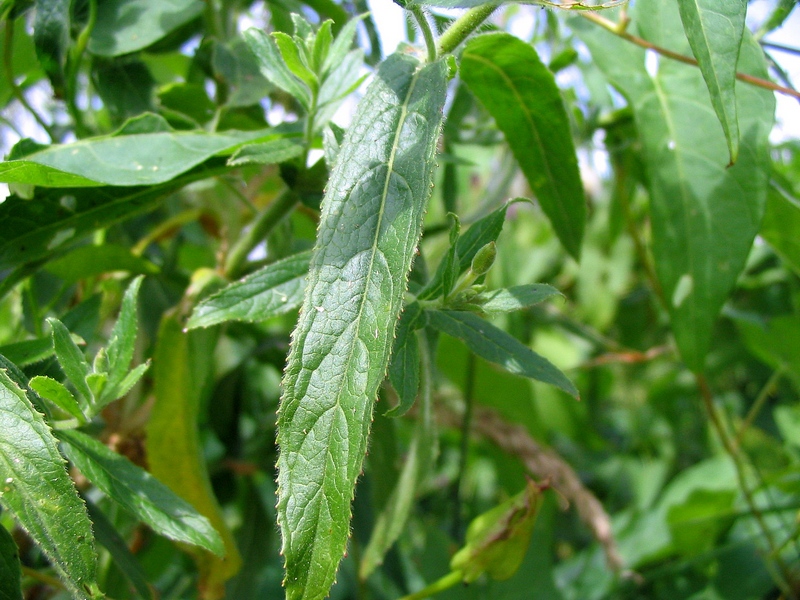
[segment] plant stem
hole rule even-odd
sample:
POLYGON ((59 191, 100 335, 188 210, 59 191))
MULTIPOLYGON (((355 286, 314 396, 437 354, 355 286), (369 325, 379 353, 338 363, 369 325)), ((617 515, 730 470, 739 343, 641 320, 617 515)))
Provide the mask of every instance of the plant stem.
MULTIPOLYGON (((693 66, 699 66, 697 60, 692 57, 686 56, 656 45, 644 39, 629 33, 616 23, 595 13, 589 12, 579 12, 580 16, 591 21, 617 36, 646 49, 652 50, 665 57, 693 66)), ((736 78, 752 85, 791 96, 800 100, 800 92, 748 74, 737 72, 736 78)))
POLYGON ((20 103, 34 118, 45 131, 53 142, 54 136, 50 127, 28 102, 23 92, 16 83, 13 73, 13 46, 14 22, 10 19, 6 21, 6 26, 3 53, 4 70, 10 88, 13 95, 20 103))
POLYGON ((440 37, 437 48, 437 55, 441 57, 452 52, 456 48, 488 18, 499 6, 495 4, 485 4, 470 9, 455 21, 440 37))
POLYGON ((258 215, 250 228, 237 242, 233 247, 227 259, 224 270, 227 278, 234 279, 241 275, 242 268, 246 262, 247 256, 295 207, 299 201, 298 197, 291 189, 285 189, 277 198, 258 215))
POLYGON ((468 356, 464 389, 465 412, 462 419, 459 465, 458 475, 453 487, 453 520, 452 537, 457 540, 461 540, 461 490, 465 476, 467 465, 471 431, 475 404, 474 396, 476 359, 471 351, 468 356))
POLYGON ((435 61, 437 57, 436 45, 430 25, 424 12, 420 6, 416 4, 411 4, 408 8, 414 16, 423 35, 426 44, 428 55, 427 61, 431 63, 435 61))
MULTIPOLYGON (((740 489, 751 514, 755 520, 769 548, 769 554, 773 559, 780 573, 780 577, 773 577, 776 584, 781 590, 785 598, 798 599, 787 582, 791 580, 791 574, 780 556, 778 546, 749 487, 745 470, 745 465, 739 452, 730 438, 714 405, 713 396, 705 376, 701 374, 696 374, 696 379, 706 412, 710 422, 725 450, 734 464, 740 489)), ((766 565, 769 569, 769 562, 765 560, 766 565)))
POLYGON ((399 600, 422 600, 456 585, 462 580, 462 572, 460 570, 451 572, 420 591, 403 597, 399 600))
POLYGON ((97 0, 89 0, 89 17, 86 25, 80 33, 70 55, 68 66, 67 81, 67 95, 66 100, 68 109, 75 123, 75 132, 77 137, 84 137, 87 132, 81 113, 76 104, 77 82, 81 61, 97 18, 97 0))
POLYGON ((774 391, 776 385, 784 373, 782 368, 775 370, 767 382, 760 391, 758 396, 737 431, 733 444, 734 448, 738 450, 740 446, 743 437, 748 428, 750 427, 763 406, 774 391))

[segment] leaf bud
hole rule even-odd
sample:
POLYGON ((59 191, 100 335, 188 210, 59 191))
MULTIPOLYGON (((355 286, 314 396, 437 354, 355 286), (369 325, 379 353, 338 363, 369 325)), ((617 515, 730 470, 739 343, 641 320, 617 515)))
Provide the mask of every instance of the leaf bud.
POLYGON ((496 249, 496 243, 491 241, 478 250, 472 261, 470 269, 473 275, 477 277, 486 274, 491 268, 495 260, 497 252, 496 249))

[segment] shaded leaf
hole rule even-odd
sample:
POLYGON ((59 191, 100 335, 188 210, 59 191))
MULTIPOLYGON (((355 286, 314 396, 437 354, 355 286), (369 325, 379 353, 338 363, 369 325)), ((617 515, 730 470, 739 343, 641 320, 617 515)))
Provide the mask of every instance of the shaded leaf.
POLYGON ((232 320, 239 320, 252 322, 259 321, 294 310, 302 304, 306 276, 311 258, 311 251, 299 253, 265 267, 230 285, 200 302, 195 308, 187 324, 188 328, 206 327, 232 320))
POLYGON ((94 54, 105 56, 117 56, 137 51, 149 46, 184 24, 201 15, 205 4, 199 0, 160 0, 154 3, 147 0, 116 0, 98 3, 96 22, 89 39, 88 49, 94 54))
POLYGON ((360 103, 346 136, 323 203, 317 243, 311 263, 301 317, 295 330, 284 378, 284 392, 279 413, 279 489, 278 512, 286 561, 286 588, 288 600, 325 598, 346 547, 353 489, 364 457, 375 395, 386 370, 397 320, 432 181, 435 148, 446 91, 446 68, 443 62, 422 66, 410 55, 394 54, 383 63, 360 103))
POLYGON ((777 186, 771 185, 768 193, 765 213, 759 233, 787 263, 796 273, 800 274, 800 238, 797 234, 800 229, 800 203, 777 186))
POLYGON ((573 383, 558 369, 545 358, 537 354, 510 335, 478 316, 468 312, 427 310, 428 323, 435 328, 451 336, 461 340, 478 356, 499 365, 509 372, 550 384, 578 398, 579 394, 573 383))
POLYGON ((404 415, 411 407, 416 399, 420 381, 420 350, 416 332, 422 325, 421 320, 423 316, 422 309, 417 301, 405 307, 400 319, 397 329, 388 371, 389 379, 399 398, 399 404, 384 414, 389 417, 398 417, 404 415))
POLYGON ((493 33, 475 37, 468 42, 462 55, 460 73, 462 79, 494 118, 507 140, 541 207, 550 220, 562 244, 575 259, 579 258, 586 216, 585 199, 568 119, 561 95, 553 75, 541 61, 532 46, 507 33, 493 33))
POLYGON ((173 315, 166 315, 161 322, 153 358, 153 370, 155 401, 147 427, 146 447, 150 472, 158 479, 210 521, 212 526, 221 536, 224 543, 225 557, 221 558, 207 552, 198 550, 193 553, 197 561, 200 573, 200 583, 212 594, 223 595, 224 582, 238 571, 241 561, 234 539, 225 521, 212 489, 200 441, 198 426, 200 402, 213 367, 213 347, 217 337, 213 330, 184 332, 180 319, 173 315))
POLYGON ((64 431, 57 432, 66 456, 85 476, 105 494, 158 533, 174 540, 200 546, 220 556, 225 552, 223 541, 207 519, 153 476, 98 441, 78 431, 64 431))
POLYGON ((57 449, 56 442, 42 416, 32 406, 22 389, 9 378, 6 370, 0 370, 0 501, 43 551, 74 597, 82 599, 101 597, 95 580, 96 562, 91 525, 87 516, 86 509, 66 471, 64 462, 57 449))
POLYGON ((132 253, 130 249, 121 245, 109 244, 80 246, 46 265, 45 270, 62 279, 67 284, 72 284, 86 278, 114 271, 124 271, 134 274, 154 274, 159 271, 158 267, 150 261, 132 253))
POLYGON ((699 65, 709 91, 712 105, 723 128, 728 145, 731 163, 735 162, 738 156, 739 132, 735 92, 737 64, 744 31, 747 6, 747 0, 679 0, 678 5, 682 22, 690 45, 699 65))
POLYGON ((4 527, 0 525, 0 600, 23 600, 21 588, 21 568, 17 546, 10 534, 4 527))
POLYGON ((63 96, 65 89, 65 76, 64 69, 70 45, 70 30, 72 26, 70 12, 71 0, 36 0, 35 5, 35 13, 33 38, 37 56, 41 65, 51 82, 57 96, 63 96))
MULTIPOLYGON (((642 144, 651 208, 655 268, 672 318, 672 328, 683 360, 691 370, 702 371, 716 317, 743 267, 763 214, 769 167, 767 144, 773 121, 774 98, 771 92, 738 82, 736 88, 741 139, 738 162, 729 169, 727 145, 700 73, 693 67, 664 59, 658 61, 657 73, 652 78, 645 67, 645 51, 581 20, 572 20, 573 30, 588 45, 596 64, 631 103, 642 144)), ((640 0, 636 6, 634 23, 642 37, 681 53, 689 50, 681 28, 677 6, 655 0, 640 0)), ((739 61, 741 71, 766 77, 762 51, 748 35, 743 43, 739 61)))

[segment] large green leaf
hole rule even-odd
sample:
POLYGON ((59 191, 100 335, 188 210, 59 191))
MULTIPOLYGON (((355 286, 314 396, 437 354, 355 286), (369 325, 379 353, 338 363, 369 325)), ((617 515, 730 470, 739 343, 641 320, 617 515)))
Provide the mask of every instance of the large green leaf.
MULTIPOLYGON (((574 20, 572 27, 589 48, 596 64, 631 103, 642 144, 647 173, 652 219, 653 248, 656 270, 672 319, 672 328, 683 359, 692 370, 702 371, 716 317, 742 269, 763 214, 769 167, 767 143, 773 121, 774 98, 771 92, 738 82, 736 91, 741 138, 738 162, 729 168, 726 141, 708 97, 705 83, 698 69, 663 58, 658 60, 657 73, 651 76, 645 66, 645 51, 583 20, 574 20)), ((689 52, 676 5, 655 0, 639 0, 631 26, 650 41, 678 52, 689 52)), ((739 63, 744 72, 767 77, 762 52, 749 35, 743 43, 739 63)))
POLYGON ((747 0, 679 0, 678 5, 684 28, 693 52, 697 60, 709 91, 712 104, 723 128, 728 145, 731 163, 735 162, 738 154, 739 134, 735 91, 737 63, 744 32, 747 0))
POLYGON ((761 225, 760 234, 796 273, 800 274, 800 237, 798 233, 800 229, 800 203, 779 187, 772 185, 769 190, 764 218, 761 225))
POLYGON ((108 185, 123 186, 153 185, 167 182, 217 154, 235 150, 241 144, 269 134, 267 130, 248 132, 229 131, 213 134, 202 132, 163 132, 93 138, 69 144, 51 146, 17 160, 0 163, 0 181, 50 187, 78 187, 108 185))
POLYGON ((179 27, 199 16, 205 7, 201 0, 160 0, 156 2, 149 0, 115 0, 98 3, 97 20, 89 38, 88 48, 92 53, 104 56, 118 56, 146 48, 179 27))
POLYGON ((218 555, 223 555, 225 551, 223 541, 205 517, 150 474, 96 440, 77 431, 60 431, 57 436, 63 441, 62 447, 68 459, 92 482, 109 497, 152 528, 156 532, 174 540, 200 546, 218 555))
POLYGON ((51 561, 52 565, 75 598, 85 599, 100 597, 95 579, 96 561, 91 526, 85 507, 66 471, 64 461, 58 451, 55 439, 41 414, 32 406, 25 393, 2 369, 0 373, 0 504, 11 513, 51 561))
POLYGON ((306 278, 311 258, 311 251, 299 253, 267 266, 228 286, 198 304, 187 324, 188 328, 206 327, 232 320, 253 322, 262 320, 294 310, 302 304, 306 278))
POLYGON ((579 258, 586 216, 585 199, 567 114, 553 75, 541 61, 532 46, 507 33, 493 33, 476 37, 468 42, 462 55, 460 72, 462 79, 491 114, 504 134, 541 207, 550 220, 562 244, 573 257, 579 258))
POLYGON ((317 243, 310 270, 301 316, 294 333, 284 380, 284 393, 279 414, 279 490, 278 511, 287 570, 285 582, 288 599, 321 599, 327 595, 347 543, 351 501, 365 452, 375 395, 386 370, 395 326, 401 309, 406 280, 421 229, 421 222, 432 181, 435 148, 446 90, 446 67, 442 61, 423 67, 410 55, 394 54, 382 64, 359 106, 344 141, 323 202, 317 243))
POLYGON ((36 0, 33 37, 37 56, 42 67, 49 77, 55 91, 63 93, 65 84, 64 68, 69 50, 71 22, 70 8, 72 4, 71 0, 36 0))
POLYGON ((478 356, 499 365, 509 372, 553 385, 577 398, 579 394, 573 383, 556 367, 545 358, 537 354, 510 335, 478 316, 469 312, 431 310, 427 311, 429 325, 451 336, 461 340, 478 356))
POLYGON ((1 524, 0 527, 0 600, 23 600, 21 589, 21 573, 19 557, 17 546, 10 534, 1 524))

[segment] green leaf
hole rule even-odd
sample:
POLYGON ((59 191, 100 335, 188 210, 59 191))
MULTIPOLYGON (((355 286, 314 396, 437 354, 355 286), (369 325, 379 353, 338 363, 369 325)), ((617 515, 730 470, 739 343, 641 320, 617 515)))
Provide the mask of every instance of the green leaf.
POLYGON ((795 272, 800 274, 800 239, 797 234, 800 229, 800 202, 793 198, 782 189, 774 185, 770 185, 764 217, 761 224, 760 234, 795 272))
POLYGON ((460 274, 460 263, 457 249, 461 225, 458 216, 451 212, 448 216, 451 221, 451 227, 449 237, 450 247, 442 259, 441 271, 442 275, 442 295, 446 298, 452 290, 460 274))
POLYGON ((150 472, 158 479, 210 521, 211 525, 221 536, 224 543, 225 557, 219 558, 205 551, 194 551, 200 572, 200 585, 205 587, 210 595, 224 596, 224 582, 238 571, 241 561, 233 536, 225 521, 212 489, 199 435, 198 424, 201 398, 213 371, 213 350, 217 337, 215 330, 184 332, 180 317, 168 314, 162 320, 153 357, 153 370, 155 401, 147 427, 146 448, 150 472))
POLYGON ((746 348, 755 356, 773 368, 785 371, 791 378, 795 385, 796 389, 800 390, 800 315, 786 315, 772 318, 768 324, 764 325, 740 319, 735 322, 743 338, 746 348))
POLYGON ((116 0, 112 2, 98 2, 97 19, 89 39, 88 49, 94 54, 108 57, 128 54, 146 48, 181 26, 200 16, 204 8, 204 3, 199 0, 161 0, 154 2, 147 0, 116 0))
POLYGON ((246 142, 269 135, 269 130, 244 132, 229 132, 211 134, 202 132, 164 132, 93 138, 64 145, 55 145, 17 160, 0 163, 0 182, 23 183, 48 187, 74 187, 97 186, 105 184, 120 186, 153 185, 169 181, 215 155, 233 151, 246 142))
POLYGON ((400 319, 397 329, 389 366, 388 375, 392 386, 398 394, 399 404, 384 414, 389 417, 398 417, 404 415, 413 405, 419 389, 420 377, 420 350, 416 332, 422 325, 423 312, 418 302, 414 302, 406 307, 400 319))
POLYGON ((159 272, 158 267, 148 260, 134 254, 126 247, 114 244, 80 246, 59 258, 50 262, 45 268, 46 271, 60 278, 69 285, 86 278, 114 271, 124 271, 134 274, 154 274, 159 272))
POLYGON ((307 85, 311 89, 316 89, 319 83, 316 74, 312 72, 303 57, 302 52, 294 38, 283 32, 273 32, 272 36, 276 43, 286 65, 293 74, 307 85))
POLYGON ((153 99, 153 92, 155 85, 155 80, 147 67, 142 61, 133 59, 129 57, 123 57, 108 61, 96 61, 94 69, 94 86, 108 111, 113 123, 119 123, 129 118, 154 110, 153 99))
POLYGON ((306 278, 311 258, 311 251, 299 253, 265 267, 230 285, 200 302, 195 308, 187 324, 188 329, 210 326, 232 320, 256 322, 294 310, 302 304, 306 278))
POLYGON ((53 346, 60 365, 64 373, 85 401, 90 401, 93 396, 86 382, 86 377, 92 371, 83 353, 78 347, 65 326, 56 318, 47 319, 52 329, 53 346))
POLYGON ((428 323, 435 328, 451 336, 461 340, 478 356, 501 366, 509 372, 547 383, 568 393, 577 399, 579 394, 573 383, 558 369, 545 358, 537 354, 510 335, 478 316, 468 312, 427 310, 428 323))
POLYGON ((4 356, 10 361, 20 367, 25 367, 36 363, 48 358, 54 354, 52 339, 49 337, 24 341, 0 346, 0 355, 4 356))
POLYGON ((323 65, 322 70, 323 74, 327 74, 330 70, 340 64, 350 52, 357 30, 358 25, 367 15, 363 14, 353 18, 349 19, 338 34, 332 44, 323 65))
POLYGON ((82 599, 100 597, 95 579, 96 561, 91 528, 85 507, 68 475, 54 438, 43 418, 33 407, 23 391, 9 377, 5 370, 0 370, 0 502, 15 518, 42 550, 73 596, 82 599))
POLYGON ((556 288, 546 284, 530 284, 494 290, 480 294, 473 302, 480 306, 481 310, 488 313, 505 313, 524 309, 561 294, 556 288))
POLYGON ((374 398, 386 371, 396 321, 400 313, 408 273, 421 230, 421 222, 432 181, 435 149, 446 91, 446 66, 440 61, 423 67, 410 55, 393 54, 380 67, 348 128, 322 207, 317 243, 311 263, 301 317, 295 330, 284 378, 284 392, 279 413, 279 488, 278 511, 286 563, 285 583, 288 600, 321 599, 327 595, 347 543, 350 503, 366 449, 374 398))
POLYGON ((533 47, 511 35, 502 32, 477 36, 468 42, 462 55, 460 72, 462 79, 490 113, 505 136, 517 161, 543 210, 550 220, 562 244, 575 259, 579 258, 586 216, 585 199, 567 114, 553 75, 541 61, 533 47))
POLYGON ((461 571, 461 577, 465 583, 471 583, 486 571, 494 580, 504 580, 512 577, 522 563, 528 548, 538 512, 542 502, 542 489, 529 478, 524 490, 501 504, 475 518, 468 527, 465 545, 453 557, 450 564, 452 571, 461 571))
POLYGON ((65 79, 64 68, 68 55, 70 43, 71 15, 70 17, 71 0, 36 0, 35 5, 36 9, 33 26, 34 30, 33 37, 37 56, 41 65, 51 82, 55 91, 64 93, 65 79))
POLYGON ((245 145, 238 149, 228 160, 227 165, 232 166, 238 166, 246 164, 278 164, 301 156, 304 151, 304 146, 301 140, 286 138, 245 145))
MULTIPOLYGON (((456 254, 458 258, 458 274, 460 275, 470 268, 473 259, 479 250, 489 243, 497 240, 503 226, 508 205, 506 204, 473 223, 466 232, 460 236, 456 245, 456 254)), ((446 262, 442 261, 439 265, 435 274, 424 288, 418 295, 419 299, 426 300, 433 299, 443 295, 445 271, 447 267, 446 262)))
POLYGON ((730 490, 709 490, 699 489, 692 492, 684 502, 670 507, 667 512, 667 519, 674 548, 683 555, 688 557, 701 555, 710 551, 715 547, 717 539, 733 518, 730 513, 734 508, 737 492, 730 490))
POLYGON ((106 495, 158 533, 174 540, 202 547, 221 557, 225 551, 223 541, 207 519, 196 511, 193 507, 150 474, 96 440, 78 431, 64 431, 57 432, 66 456, 84 475, 106 495))
POLYGON ((0 600, 23 600, 21 588, 21 568, 17 546, 10 533, 0 524, 0 600))
POLYGON ((243 37, 258 61, 259 67, 263 76, 272 83, 296 98, 304 108, 309 109, 311 105, 311 96, 309 90, 295 77, 287 66, 274 40, 267 34, 259 29, 251 28, 244 32, 243 37))
MULTIPOLYGON (((651 209, 654 264, 672 319, 672 327, 682 358, 691 370, 702 371, 715 319, 743 267, 763 214, 769 170, 768 137, 773 124, 774 100, 772 92, 738 82, 736 89, 741 139, 738 163, 729 168, 726 141, 712 107, 701 75, 696 68, 661 58, 654 78, 645 69, 645 51, 580 19, 572 20, 573 31, 588 45, 596 65, 630 102, 643 147, 651 209)), ((682 33, 677 6, 655 0, 640 0, 636 6, 634 26, 643 37, 679 52, 688 51, 688 43, 682 33)), ((740 52, 739 67, 744 72, 767 78, 762 51, 748 35, 740 52)))
MULTIPOLYGON (((414 432, 414 436, 406 454, 402 469, 386 505, 376 519, 368 545, 364 552, 359 569, 359 578, 365 580, 382 563, 387 552, 405 529, 415 499, 419 488, 432 468, 437 452, 437 444, 432 404, 432 365, 430 353, 426 346, 422 352, 423 388, 420 394, 420 404, 414 432)), ((418 346, 428 345, 424 333, 411 331, 410 337, 417 341, 418 346)))
POLYGON ((153 590, 147 581, 147 576, 125 541, 116 530, 102 511, 89 501, 87 501, 87 510, 92 523, 97 543, 106 548, 115 564, 130 583, 139 598, 146 600, 151 600, 154 596, 153 590))
POLYGON ((65 386, 59 382, 51 378, 44 376, 35 376, 29 382, 29 386, 40 396, 44 399, 49 401, 62 410, 77 419, 81 424, 86 420, 77 401, 65 386))
POLYGON ((709 91, 712 105, 723 128, 728 145, 731 165, 737 160, 739 145, 739 130, 735 92, 737 64, 744 32, 747 7, 747 0, 679 0, 678 5, 681 19, 689 42, 699 65, 709 91))
MULTIPOLYGON (((119 316, 111 332, 105 352, 108 361, 109 387, 114 388, 118 387, 129 371, 134 352, 137 333, 137 297, 144 276, 138 276, 129 285, 124 295, 119 316)), ((104 403, 100 402, 98 408, 104 403)))

